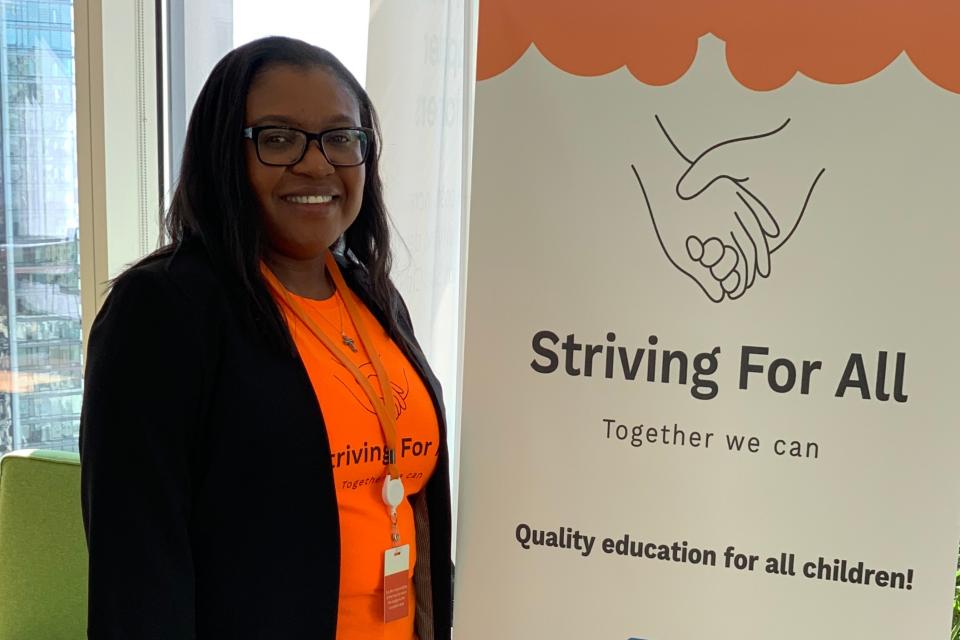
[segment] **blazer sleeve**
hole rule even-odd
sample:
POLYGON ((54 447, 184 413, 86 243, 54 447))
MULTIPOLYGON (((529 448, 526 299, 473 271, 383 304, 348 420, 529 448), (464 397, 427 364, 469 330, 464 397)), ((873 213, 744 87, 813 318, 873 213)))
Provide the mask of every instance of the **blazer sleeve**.
POLYGON ((198 328, 189 322, 196 314, 164 272, 140 268, 122 275, 94 322, 88 345, 80 434, 82 511, 89 555, 88 637, 92 639, 189 639, 195 637, 194 574, 190 536, 193 444, 201 421, 203 379, 202 346, 198 328))

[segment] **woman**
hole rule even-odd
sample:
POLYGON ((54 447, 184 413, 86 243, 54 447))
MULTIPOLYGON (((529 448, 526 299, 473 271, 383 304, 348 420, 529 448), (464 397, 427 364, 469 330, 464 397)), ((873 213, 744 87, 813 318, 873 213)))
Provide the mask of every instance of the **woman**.
POLYGON ((119 276, 96 321, 89 341, 81 431, 84 519, 90 555, 89 626, 90 638, 285 638, 428 640, 451 637, 451 585, 449 476, 440 388, 414 338, 406 308, 389 279, 388 226, 378 171, 378 124, 366 92, 332 54, 297 40, 272 36, 229 52, 215 67, 198 98, 187 131, 180 180, 165 222, 172 243, 119 276))

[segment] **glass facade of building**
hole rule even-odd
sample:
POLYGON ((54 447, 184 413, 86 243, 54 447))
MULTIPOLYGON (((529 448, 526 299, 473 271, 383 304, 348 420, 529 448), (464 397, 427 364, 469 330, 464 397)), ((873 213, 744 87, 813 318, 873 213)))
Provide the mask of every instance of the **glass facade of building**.
POLYGON ((79 251, 73 19, 73 0, 0 0, 0 139, 2 146, 0 217, 0 435, 0 453, 21 448, 76 449, 82 386, 79 251))

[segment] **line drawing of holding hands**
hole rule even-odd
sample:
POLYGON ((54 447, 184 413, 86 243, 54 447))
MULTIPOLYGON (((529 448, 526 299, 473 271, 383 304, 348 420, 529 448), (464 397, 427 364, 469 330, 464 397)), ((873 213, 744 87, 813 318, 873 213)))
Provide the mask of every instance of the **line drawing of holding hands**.
POLYGON ((655 119, 673 154, 680 173, 669 189, 641 177, 636 165, 630 165, 640 187, 659 242, 667 258, 677 269, 691 278, 713 303, 739 299, 760 279, 771 275, 771 256, 792 237, 805 213, 812 194, 825 169, 806 170, 790 166, 785 168, 779 159, 792 157, 790 136, 784 134, 792 121, 788 118, 776 128, 759 134, 729 139, 713 145, 692 159, 677 145, 658 114, 655 119), (792 222, 788 232, 784 232, 785 223, 792 222))

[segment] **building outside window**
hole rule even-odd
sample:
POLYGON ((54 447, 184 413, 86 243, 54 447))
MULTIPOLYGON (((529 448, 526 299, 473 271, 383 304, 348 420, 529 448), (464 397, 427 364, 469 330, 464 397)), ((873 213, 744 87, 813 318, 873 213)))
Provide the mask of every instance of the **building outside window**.
POLYGON ((23 448, 76 450, 82 389, 80 290, 73 17, 72 0, 0 0, 0 177, 0 351, 0 453, 23 448))

